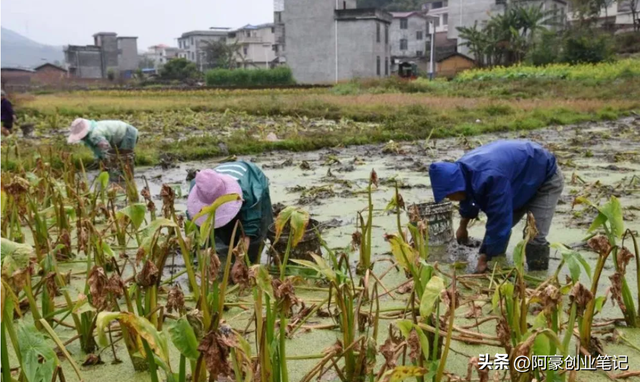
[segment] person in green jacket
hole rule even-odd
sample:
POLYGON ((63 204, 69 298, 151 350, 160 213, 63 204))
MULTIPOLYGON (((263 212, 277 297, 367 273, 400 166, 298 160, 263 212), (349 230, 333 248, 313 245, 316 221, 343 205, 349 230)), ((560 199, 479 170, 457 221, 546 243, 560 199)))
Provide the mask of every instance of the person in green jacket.
MULTIPOLYGON (((207 169, 199 171, 191 182, 190 192, 187 201, 187 216, 190 220, 199 213, 202 208, 210 205, 219 197, 230 194, 240 194, 243 200, 225 203, 216 210, 214 226, 216 252, 220 255, 226 255, 229 247, 236 222, 240 222, 234 241, 234 245, 238 243, 242 231, 249 242, 248 254, 252 263, 256 262, 270 226, 274 221, 269 189, 269 182, 262 170, 252 163, 241 161, 236 161, 222 164, 214 169, 207 169)), ((206 220, 207 216, 203 216, 195 220, 195 224, 199 226, 206 220)))
POLYGON ((115 120, 94 121, 81 118, 76 118, 70 126, 70 134, 68 138, 68 143, 72 144, 82 142, 91 149, 96 159, 104 160, 110 152, 119 151, 133 151, 138 141, 138 130, 134 127, 124 122, 115 120))

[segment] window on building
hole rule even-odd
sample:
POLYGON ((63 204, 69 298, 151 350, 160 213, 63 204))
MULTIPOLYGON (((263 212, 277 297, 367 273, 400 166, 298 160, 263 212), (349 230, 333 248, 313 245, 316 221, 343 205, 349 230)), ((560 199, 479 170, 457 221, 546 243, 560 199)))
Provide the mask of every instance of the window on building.
POLYGON ((407 29, 408 27, 408 20, 407 18, 403 18, 401 19, 400 20, 400 29, 407 29))
POLYGON ((434 18, 434 27, 436 28, 440 26, 440 18, 436 18, 435 20, 434 18))
POLYGON ((389 74, 389 59, 387 56, 385 59, 385 76, 388 76, 389 74))
POLYGON ((385 44, 388 44, 389 42, 389 29, 388 25, 385 24, 385 44))
POLYGON ((376 42, 379 43, 381 42, 381 31, 380 24, 378 23, 376 23, 376 42))
POLYGON ((376 63, 376 73, 379 77, 381 74, 381 67, 380 56, 377 56, 376 63))
POLYGON ((276 53, 278 53, 279 47, 278 49, 278 45, 272 45, 272 50, 276 53))
POLYGON ((419 40, 423 40, 423 31, 416 31, 416 39, 419 40))
POLYGON ((248 47, 244 46, 246 47, 243 47, 243 53, 246 57, 248 54, 248 47))
POLYGON ((195 52, 191 52, 191 60, 194 61, 195 61, 195 52))
POLYGON ((251 37, 251 32, 249 31, 245 31, 246 38, 247 37, 251 37))
POLYGON ((433 2, 431 5, 431 9, 438 9, 443 7, 443 2, 441 1, 436 1, 438 2, 433 2))
POLYGON ((271 33, 275 33, 275 28, 273 27, 271 27, 271 33))
POLYGON ((192 36, 190 43, 191 41, 191 45, 195 44, 194 43, 194 39, 192 36))
POLYGON ((407 50, 408 48, 408 43, 407 39, 401 39, 400 42, 400 50, 407 50))
POLYGON ((448 14, 443 14, 442 17, 442 24, 444 25, 448 25, 448 14))
POLYGON ((423 55, 423 51, 419 50, 417 51, 416 52, 416 56, 418 57, 422 57, 423 55))
POLYGON ((347 1, 343 1, 343 9, 347 9, 346 2, 347 1))

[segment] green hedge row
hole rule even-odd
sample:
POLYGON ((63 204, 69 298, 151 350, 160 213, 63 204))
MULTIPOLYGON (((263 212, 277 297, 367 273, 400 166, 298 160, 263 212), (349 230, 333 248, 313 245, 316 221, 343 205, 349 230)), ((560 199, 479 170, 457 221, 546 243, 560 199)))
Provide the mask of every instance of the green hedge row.
POLYGON ((205 77, 207 86, 253 86, 276 85, 286 85, 295 84, 291 70, 287 67, 282 66, 272 69, 237 69, 233 70, 225 69, 215 69, 207 71, 205 77))

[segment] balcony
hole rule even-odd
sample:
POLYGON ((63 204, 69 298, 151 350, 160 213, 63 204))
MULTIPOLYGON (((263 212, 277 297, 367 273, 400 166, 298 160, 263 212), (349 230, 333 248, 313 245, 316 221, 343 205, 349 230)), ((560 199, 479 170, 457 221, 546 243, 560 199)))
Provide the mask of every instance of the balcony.
POLYGON ((248 43, 260 43, 264 42, 262 37, 254 36, 248 37, 250 36, 241 35, 236 38, 236 41, 241 44, 248 43))

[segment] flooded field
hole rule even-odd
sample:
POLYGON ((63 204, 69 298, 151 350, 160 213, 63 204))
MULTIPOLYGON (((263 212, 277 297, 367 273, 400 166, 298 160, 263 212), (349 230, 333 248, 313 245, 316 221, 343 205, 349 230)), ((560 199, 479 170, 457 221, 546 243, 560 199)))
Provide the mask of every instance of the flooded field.
MULTIPOLYGON (((303 153, 277 152, 262 155, 236 157, 259 164, 269 179, 271 199, 274 204, 301 207, 322 225, 321 233, 328 247, 349 255, 350 268, 355 271, 358 255, 351 247, 352 234, 356 231, 357 214, 367 210, 369 178, 372 170, 377 173, 379 184, 371 193, 374 210, 371 245, 374 275, 381 278, 377 284, 378 299, 377 346, 386 343, 392 326, 406 314, 411 290, 406 273, 395 262, 391 247, 384 235, 398 231, 395 213, 384 210, 394 197, 396 184, 407 206, 434 200, 427 171, 432 161, 455 160, 474 147, 499 139, 529 139, 540 143, 554 153, 564 174, 565 186, 548 239, 579 251, 593 271, 596 267, 599 255, 586 247, 587 230, 597 215, 594 209, 573 205, 576 197, 583 196, 596 204, 603 204, 613 196, 620 200, 625 228, 637 233, 640 229, 640 118, 626 118, 619 121, 547 128, 524 133, 517 132, 412 142, 390 142, 386 144, 327 149, 303 153)), ((457 330, 449 349, 444 375, 454 381, 486 380, 475 376, 466 380, 471 358, 484 354, 506 353, 499 343, 495 320, 477 322, 496 314, 492 309, 494 281, 491 275, 472 275, 478 250, 454 245, 430 249, 429 262, 445 275, 458 273, 459 303, 453 322, 457 330)), ((326 280, 304 281, 304 276, 295 280, 297 298, 307 306, 320 306, 315 315, 310 315, 286 341, 289 381, 300 381, 313 369, 336 342, 343 339, 343 331, 325 307, 328 288, 326 280)), ((628 355, 629 371, 640 370, 640 328, 626 328, 621 311, 610 296, 594 320, 594 333, 606 355, 628 355)), ((136 168, 135 180, 139 190, 148 185, 150 193, 158 206, 162 204, 161 191, 164 184, 174 188, 176 214, 184 213, 189 188, 186 179, 189 171, 216 167, 220 160, 202 162, 164 163, 164 167, 136 168)), ((152 381, 148 372, 133 372, 123 341, 99 350, 100 364, 80 366, 84 381, 152 381)), ((250 290, 228 295, 224 321, 238 332, 244 333, 255 354, 253 295, 250 290)), ((86 261, 80 255, 70 262, 60 263, 60 272, 72 271, 71 296, 75 300, 85 283, 86 261)), ((523 219, 513 230, 507 256, 489 264, 497 273, 514 268, 512 252, 520 240, 525 226, 523 219)), ((548 271, 526 272, 527 280, 535 285, 553 275, 561 265, 562 255, 553 251, 548 271)), ((611 262, 606 262, 598 286, 599 295, 610 295, 610 277, 617 271, 611 262)), ((626 281, 630 287, 633 300, 638 301, 636 262, 631 260, 626 269, 626 281)), ((163 280, 184 270, 184 262, 178 254, 168 258, 163 280)), ((579 381, 606 381, 613 377, 604 372, 581 371, 574 376, 579 381)), ((62 319, 66 324, 55 329, 62 341, 71 340, 75 334, 70 318, 62 319)), ((180 351, 169 341, 168 352, 173 371, 180 369, 180 351)), ((87 360, 76 340, 66 347, 79 365, 87 360)), ((470 228, 470 234, 480 240, 484 233, 484 217, 470 228)), ((328 363, 321 380, 340 380, 341 376, 328 363)), ((376 370, 388 361, 381 348, 371 361, 376 370)), ((79 380, 68 362, 61 361, 67 381, 79 380)), ((541 308, 531 305, 527 320, 532 326, 541 308)), ((498 381, 507 378, 506 372, 491 371, 489 379, 498 381)), ((557 276, 561 283, 572 275, 565 265, 557 276)), ((160 286, 158 293, 163 301, 172 282, 160 286)), ((559 309, 559 322, 566 323, 570 313, 559 309)), ((592 280, 582 271, 579 282, 589 286, 592 280)), ((185 291, 190 283, 184 275, 177 279, 185 291)), ((405 210, 400 217, 403 228, 410 222, 405 210)), ((125 251, 132 259, 136 257, 135 247, 125 251)), ((18 365, 15 354, 11 352, 12 365, 18 365)), ((631 375, 626 380, 640 380, 640 375, 631 375)), ((64 300, 59 296, 55 301, 60 308, 64 300)), ((454 211, 454 227, 459 217, 454 211)), ((574 350, 576 340, 569 337, 574 350)), ((186 305, 193 304, 188 295, 186 305)), ((261 261, 267 263, 266 252, 261 261)))

